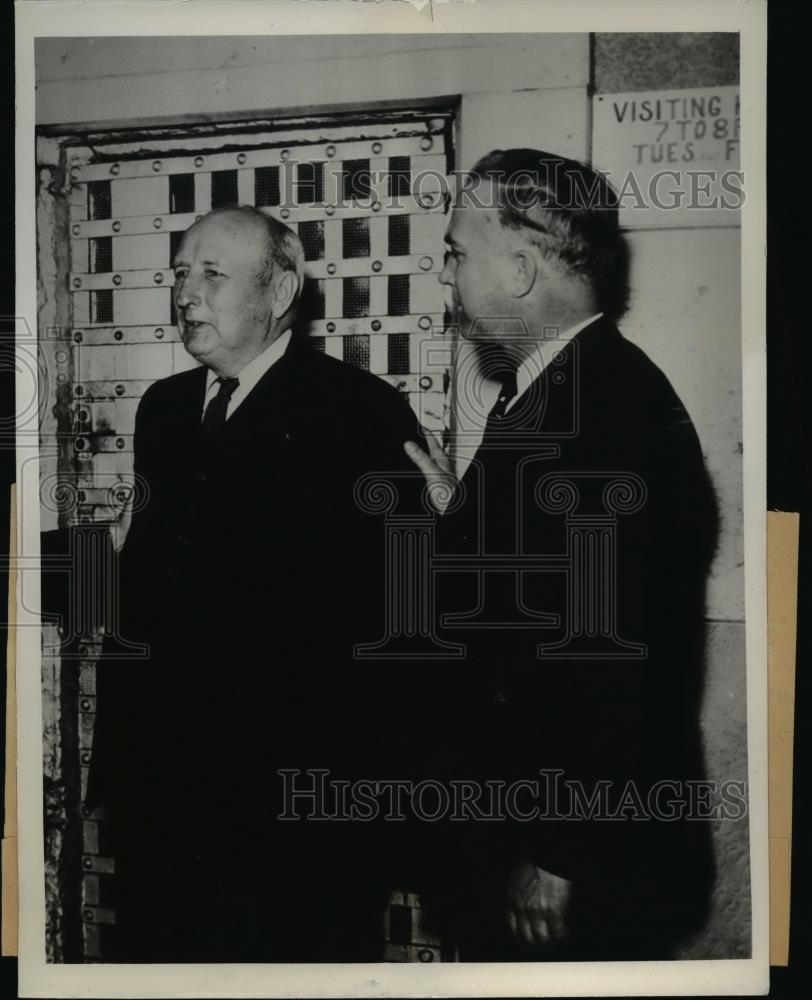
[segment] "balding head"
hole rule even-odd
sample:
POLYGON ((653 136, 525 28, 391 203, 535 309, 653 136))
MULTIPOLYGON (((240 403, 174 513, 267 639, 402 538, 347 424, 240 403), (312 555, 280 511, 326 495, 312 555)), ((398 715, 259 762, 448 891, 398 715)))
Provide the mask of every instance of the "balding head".
POLYGON ((225 207, 212 210, 190 227, 189 234, 197 227, 213 224, 222 225, 257 233, 263 241, 264 247, 262 265, 257 277, 266 284, 278 272, 291 272, 297 277, 297 301, 301 293, 304 281, 304 251, 298 235, 288 226, 257 208, 247 205, 225 207))
POLYGON ((303 283, 304 254, 298 237, 286 226, 252 207, 216 209, 200 219, 186 232, 175 256, 175 285, 173 293, 183 343, 191 355, 221 376, 235 375, 293 323, 303 283))

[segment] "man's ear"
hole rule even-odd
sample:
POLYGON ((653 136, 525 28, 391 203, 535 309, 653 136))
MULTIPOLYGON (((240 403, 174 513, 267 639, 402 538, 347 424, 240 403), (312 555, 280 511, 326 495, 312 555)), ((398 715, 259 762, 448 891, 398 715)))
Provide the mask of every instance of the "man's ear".
POLYGON ((279 275, 274 283, 274 291, 272 305, 272 314, 275 319, 279 319, 284 316, 295 302, 298 291, 298 278, 292 271, 284 271, 279 275))
POLYGON ((540 276, 538 262, 534 254, 529 250, 521 248, 513 252, 514 272, 513 289, 515 297, 523 297, 531 292, 540 276))

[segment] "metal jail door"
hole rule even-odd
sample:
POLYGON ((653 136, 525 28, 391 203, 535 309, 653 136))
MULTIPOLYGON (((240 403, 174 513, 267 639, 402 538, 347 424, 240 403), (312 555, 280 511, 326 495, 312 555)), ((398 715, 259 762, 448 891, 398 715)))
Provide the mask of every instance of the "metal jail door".
MULTIPOLYGON (((65 347, 70 352, 69 447, 63 450, 59 473, 77 498, 66 523, 103 522, 115 516, 122 489, 132 472, 132 440, 137 403, 150 383, 196 365, 180 343, 172 301, 172 257, 185 230, 209 209, 234 204, 255 205, 297 230, 305 249, 307 282, 301 313, 317 348, 380 376, 404 392, 424 425, 441 431, 447 415, 448 351, 444 344, 445 296, 437 277, 443 266, 445 213, 442 182, 452 166, 452 113, 433 110, 279 122, 259 121, 124 132, 65 138, 63 153, 70 257, 65 347), (430 338, 438 350, 424 350, 430 338)), ((116 920, 107 885, 114 879, 114 860, 104 854, 104 814, 83 815, 83 916, 86 959, 105 958, 105 936, 116 920)), ((94 659, 99 653, 99 636, 87 635, 81 649, 78 754, 84 797, 95 710, 94 659)), ((401 928, 387 944, 387 956, 402 960, 432 960, 440 956, 439 943, 421 937, 418 918, 409 923, 417 936, 405 941, 401 910, 386 925, 401 928)), ((409 911, 420 911, 415 897, 409 896, 409 911)))

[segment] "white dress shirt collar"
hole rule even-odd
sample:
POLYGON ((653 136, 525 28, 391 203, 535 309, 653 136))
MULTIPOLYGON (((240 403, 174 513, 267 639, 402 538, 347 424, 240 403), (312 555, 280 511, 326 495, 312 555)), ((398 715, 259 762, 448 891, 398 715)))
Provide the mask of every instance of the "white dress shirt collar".
POLYGON ((505 412, 509 411, 513 405, 542 373, 550 359, 581 331, 601 317, 604 313, 600 312, 566 329, 560 336, 554 339, 546 339, 538 342, 530 353, 524 360, 517 370, 516 377, 517 393, 505 408, 505 412))
MULTIPOLYGON (((275 340, 260 354, 245 366, 236 376, 239 380, 239 385, 230 398, 226 418, 227 420, 247 396, 266 372, 284 355, 291 338, 292 332, 289 328, 275 340)), ((206 390, 202 413, 216 394, 218 387, 217 376, 210 368, 207 373, 206 390)))

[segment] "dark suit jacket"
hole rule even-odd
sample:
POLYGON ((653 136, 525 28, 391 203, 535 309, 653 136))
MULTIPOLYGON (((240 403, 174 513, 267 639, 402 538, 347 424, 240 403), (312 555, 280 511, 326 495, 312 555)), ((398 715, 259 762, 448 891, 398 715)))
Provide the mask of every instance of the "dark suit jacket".
POLYGON ((384 671, 353 659, 352 644, 380 638, 383 628, 383 536, 381 520, 360 509, 354 493, 359 477, 372 472, 414 472, 402 444, 420 433, 408 403, 383 381, 319 353, 294 338, 284 356, 264 376, 212 440, 200 431, 206 372, 201 368, 158 381, 145 392, 136 417, 134 466, 145 492, 120 557, 121 595, 118 632, 98 670, 98 712, 88 800, 113 805, 122 885, 151 886, 160 898, 163 885, 187 871, 190 883, 204 880, 300 902, 312 892, 327 896, 352 883, 355 896, 382 879, 362 824, 278 822, 283 803, 279 768, 325 768, 332 776, 363 777, 379 748, 392 691, 384 671), (128 660, 123 642, 148 644, 148 657, 128 660))
MULTIPOLYGON (((703 668, 704 586, 716 534, 715 506, 696 432, 666 376, 603 318, 579 333, 498 423, 492 421, 441 528, 444 552, 493 556, 518 553, 525 560, 566 554, 570 570, 523 574, 518 591, 513 573, 494 574, 484 582, 484 595, 472 573, 458 573, 446 584, 445 612, 485 605, 483 617, 502 626, 454 631, 448 638, 465 638, 470 648, 465 674, 458 677, 448 703, 457 705, 457 745, 462 749, 449 766, 451 773, 534 780, 540 768, 562 770, 561 778, 581 782, 588 795, 600 779, 612 782, 614 806, 627 782, 633 781, 644 799, 655 781, 704 778, 697 720, 703 668), (578 565, 596 589, 589 607, 576 608, 574 571, 578 565), (518 629, 508 624, 535 611, 558 615, 559 626, 518 629), (615 638, 645 647, 644 657, 600 639, 601 623, 615 618, 615 638), (591 523, 597 548, 578 552, 573 532, 591 523), (611 496, 605 488, 618 479, 630 485, 611 496), (614 534, 607 535, 605 518, 615 505, 614 534), (539 659, 536 647, 564 643, 539 659), (590 659, 588 653, 602 650, 613 658, 590 659), (579 636, 594 627, 597 637, 579 636)), ((653 954, 702 922, 713 872, 707 823, 548 819, 493 826, 472 831, 487 870, 496 871, 495 858, 504 858, 507 867, 521 857, 574 882, 576 895, 570 919, 588 957, 648 957, 648 941, 653 954)))

